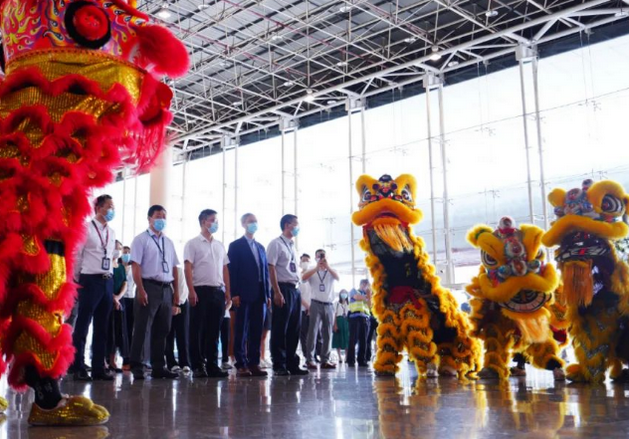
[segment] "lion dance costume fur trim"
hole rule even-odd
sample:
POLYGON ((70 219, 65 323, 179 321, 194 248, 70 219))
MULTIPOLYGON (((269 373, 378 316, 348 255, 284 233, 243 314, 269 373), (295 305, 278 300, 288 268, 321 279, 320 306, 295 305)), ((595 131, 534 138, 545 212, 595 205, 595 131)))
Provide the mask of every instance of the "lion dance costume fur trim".
POLYGON ((567 307, 567 319, 570 323, 569 331, 578 363, 566 367, 567 378, 573 381, 601 383, 604 379, 607 369, 611 369, 610 374, 613 379, 622 377, 622 364, 629 360, 626 342, 620 342, 626 327, 627 303, 629 299, 629 266, 618 258, 613 242, 629 235, 629 227, 626 222, 629 196, 618 183, 607 180, 595 183, 591 180, 584 180, 582 187, 570 190, 556 189, 550 193, 548 199, 555 208, 556 220, 542 238, 543 244, 549 247, 559 246, 555 253, 555 258, 561 271, 564 288, 563 297, 567 307))
POLYGON ((565 342, 565 331, 558 328, 564 325, 563 310, 554 304, 554 295, 559 285, 559 278, 553 266, 545 263, 545 253, 541 247, 542 229, 529 225, 523 225, 518 228, 511 217, 502 217, 496 230, 484 225, 476 226, 468 232, 467 239, 472 245, 481 250, 481 265, 479 274, 466 289, 471 296, 472 320, 475 335, 483 340, 485 345, 484 369, 479 376, 488 378, 493 376, 505 379, 510 376, 509 363, 515 354, 519 354, 536 367, 555 371, 556 378, 563 379, 563 362, 558 355, 560 348, 555 338, 565 342))
POLYGON ((472 377, 480 368, 480 357, 481 351, 479 341, 470 336, 471 326, 466 315, 459 311, 456 301, 450 292, 442 287, 428 256, 423 239, 414 235, 411 226, 421 220, 422 214, 415 206, 416 181, 411 175, 401 175, 395 180, 385 174, 377 180, 364 174, 357 180, 356 187, 360 197, 359 211, 354 213, 352 219, 355 224, 363 227, 361 246, 367 253, 366 262, 374 279, 372 309, 379 322, 377 333, 378 350, 374 368, 379 375, 394 375, 398 370, 398 364, 402 357, 401 352, 406 348, 420 375, 436 369, 445 374, 458 374, 459 378, 472 377))
MULTIPOLYGON (((0 17, 5 77, 0 86, 0 301, 1 349, 7 363, 0 363, 2 372, 10 362, 9 383, 16 389, 26 388, 25 366, 35 367, 40 376, 56 379, 63 375, 73 359, 71 328, 63 323, 64 316, 73 306, 76 288, 71 279, 74 248, 84 233, 84 219, 91 211, 87 196, 93 188, 101 187, 112 180, 112 171, 123 163, 138 169, 147 169, 164 146, 165 128, 172 118, 169 108, 173 92, 159 80, 162 75, 180 76, 188 70, 188 56, 184 46, 165 28, 149 24, 148 17, 123 0, 0 0, 0 17)), ((59 414, 43 414, 32 423, 55 424, 101 423, 109 416, 85 398, 73 397, 59 414), (82 415, 72 416, 81 410, 86 411, 82 415)))

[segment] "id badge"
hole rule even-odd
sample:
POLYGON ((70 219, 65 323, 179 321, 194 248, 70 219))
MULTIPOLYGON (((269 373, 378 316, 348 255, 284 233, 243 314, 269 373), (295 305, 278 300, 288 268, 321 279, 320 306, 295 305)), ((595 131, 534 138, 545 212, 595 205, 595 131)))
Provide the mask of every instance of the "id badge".
POLYGON ((324 284, 320 284, 319 289, 320 292, 325 292, 325 286, 324 284))
POLYGON ((163 272, 165 273, 169 273, 169 266, 167 261, 163 261, 162 264, 163 272))
POLYGON ((296 273, 297 271, 297 267, 295 262, 290 262, 289 267, 289 268, 292 273, 296 273))
POLYGON ((101 265, 102 270, 109 271, 110 269, 111 263, 111 259, 110 259, 107 257, 103 257, 101 265))

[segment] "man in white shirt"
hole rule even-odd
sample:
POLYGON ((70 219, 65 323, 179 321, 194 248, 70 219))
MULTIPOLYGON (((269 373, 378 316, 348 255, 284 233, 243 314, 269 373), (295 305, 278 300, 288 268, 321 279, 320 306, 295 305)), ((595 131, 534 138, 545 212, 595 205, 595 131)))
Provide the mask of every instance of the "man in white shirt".
POLYGON ((306 357, 307 367, 310 369, 317 369, 317 365, 314 360, 317 334, 321 325, 322 336, 321 365, 321 369, 333 369, 337 366, 330 362, 330 356, 332 345, 332 336, 335 319, 333 303, 335 299, 334 287, 339 278, 338 273, 330 267, 327 261, 325 250, 320 249, 316 251, 315 256, 317 265, 303 274, 303 280, 309 283, 311 294, 311 300, 306 357))
POLYGON ((199 222, 201 229, 201 234, 187 242, 184 249, 184 258, 186 282, 188 287, 191 308, 190 335, 190 355, 194 372, 194 377, 199 378, 209 377, 224 378, 229 375, 218 366, 218 348, 221 324, 225 313, 225 304, 231 300, 228 265, 229 259, 222 243, 213 236, 218 230, 217 212, 207 208, 199 214, 199 222))
POLYGON ((298 288, 300 280, 298 269, 298 260, 293 239, 299 234, 298 218, 294 215, 287 214, 282 217, 280 224, 283 234, 270 242, 267 249, 267 255, 271 285, 273 292, 273 314, 271 334, 271 351, 274 374, 278 376, 299 375, 306 375, 309 371, 299 368, 299 357, 296 353, 301 326, 301 295, 298 288))
POLYGON ((105 362, 109 325, 109 317, 113 304, 113 266, 112 259, 114 255, 116 238, 115 233, 108 224, 114 217, 115 212, 113 198, 108 195, 101 195, 95 201, 94 206, 95 216, 87 225, 87 236, 85 241, 78 251, 75 266, 74 277, 80 285, 78 292, 78 313, 73 334, 73 344, 76 350, 73 368, 75 380, 83 381, 100 380, 114 380, 113 376, 105 367, 105 362), (92 359, 92 376, 86 371, 84 358, 86 339, 93 318, 92 359))
POLYGON ((131 247, 131 260, 134 280, 136 287, 136 295, 134 307, 134 329, 131 350, 131 363, 132 373, 135 379, 144 379, 144 370, 143 365, 146 339, 150 338, 150 351, 152 371, 151 377, 157 379, 163 378, 174 379, 179 377, 165 368, 165 357, 166 340, 170 331, 172 316, 178 310, 179 298, 178 267, 179 263, 173 242, 162 233, 166 226, 166 211, 163 206, 154 205, 149 208, 148 215, 149 228, 134 238, 131 247))

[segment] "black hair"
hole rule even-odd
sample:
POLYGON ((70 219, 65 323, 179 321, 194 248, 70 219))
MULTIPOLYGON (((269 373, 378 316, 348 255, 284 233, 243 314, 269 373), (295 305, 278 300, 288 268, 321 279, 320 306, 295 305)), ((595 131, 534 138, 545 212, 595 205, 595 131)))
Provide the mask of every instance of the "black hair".
POLYGON ((105 194, 103 194, 96 198, 94 202, 94 208, 95 210, 103 206, 107 201, 112 200, 112 196, 105 194))
POLYGON ((315 255, 322 252, 325 254, 323 255, 327 255, 327 252, 323 249, 318 249, 317 251, 316 249, 315 255))
POLYGON ((243 223, 250 217, 255 215, 251 213, 245 213, 245 214, 241 216, 241 224, 245 224, 243 223))
POLYGON ((311 256, 309 254, 305 253, 301 255, 300 258, 300 259, 305 257, 309 259, 311 259, 311 256))
POLYGON ((369 280, 367 279, 361 279, 360 281, 360 285, 366 284, 369 285, 369 280))
POLYGON ((282 232, 283 232, 286 226, 298 218, 296 216, 292 214, 286 214, 281 218, 280 225, 282 232))
POLYGON ((123 246, 123 251, 125 250, 129 250, 130 252, 131 248, 128 246, 123 246))
POLYGON ((344 289, 339 292, 339 304, 340 303, 349 303, 349 292, 346 290, 344 289), (348 296, 344 299, 340 297, 340 296, 344 291, 347 295, 348 296))
POLYGON ((218 213, 217 212, 211 209, 205 209, 199 214, 198 221, 199 219, 199 223, 201 226, 203 222, 207 220, 209 216, 215 215, 218 213))
POLYGON ((159 212, 161 211, 166 212, 166 210, 163 206, 159 205, 154 205, 150 207, 148 211, 148 217, 151 217, 155 214, 153 213, 159 212))

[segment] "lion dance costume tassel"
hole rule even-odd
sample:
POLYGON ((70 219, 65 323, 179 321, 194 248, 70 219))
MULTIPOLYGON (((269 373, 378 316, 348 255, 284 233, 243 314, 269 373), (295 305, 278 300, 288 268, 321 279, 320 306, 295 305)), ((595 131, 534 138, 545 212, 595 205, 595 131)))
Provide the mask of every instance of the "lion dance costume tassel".
POLYGON ((627 373, 622 371, 622 363, 629 363, 629 332, 627 303, 629 299, 628 265, 619 259, 613 242, 629 235, 629 227, 625 221, 629 200, 629 196, 619 184, 608 180, 595 183, 591 180, 585 180, 581 187, 567 192, 561 189, 554 189, 547 198, 554 207, 557 219, 542 238, 545 246, 558 246, 555 255, 564 285, 563 298, 566 316, 577 362, 566 369, 568 379, 572 381, 600 383, 605 380, 607 369, 613 379, 627 378, 627 373))
MULTIPOLYGON (((1 363, 2 370, 10 363, 9 383, 16 389, 24 389, 28 385, 25 368, 34 368, 41 379, 59 379, 73 360, 71 329, 62 322, 74 303, 75 287, 71 278, 74 249, 83 232, 84 217, 90 212, 88 192, 111 181, 114 170, 124 163, 139 170, 148 168, 164 146, 165 128, 172 118, 169 108, 173 92, 158 79, 165 74, 175 78, 187 72, 188 57, 184 46, 166 29, 149 24, 148 17, 123 0, 5 0, 0 2, 0 13, 5 77, 0 86, 0 321, 2 329, 0 344, 7 363, 1 363)), ((103 423, 110 417, 106 410, 83 397, 69 397, 62 400, 56 409, 44 410, 34 405, 28 422, 37 425, 86 425, 103 423)))
POLYGON ((361 246, 367 253, 366 262, 374 279, 373 286, 374 293, 372 310, 379 321, 377 332, 378 351, 374 367, 378 375, 394 375, 402 358, 401 352, 406 349, 421 375, 435 375, 438 371, 442 374, 473 378, 480 369, 480 346, 478 340, 470 337, 471 327, 466 315, 460 312, 452 294, 441 286, 433 265, 429 263, 423 240, 414 235, 410 225, 421 221, 421 212, 415 208, 414 200, 416 187, 415 178, 409 175, 402 175, 394 180, 386 174, 377 180, 363 174, 355 184, 361 198, 360 210, 351 217, 354 223, 363 227, 361 246))

